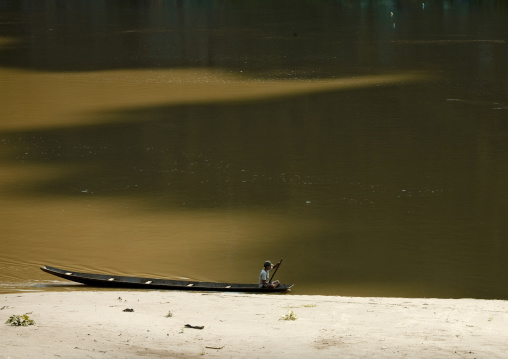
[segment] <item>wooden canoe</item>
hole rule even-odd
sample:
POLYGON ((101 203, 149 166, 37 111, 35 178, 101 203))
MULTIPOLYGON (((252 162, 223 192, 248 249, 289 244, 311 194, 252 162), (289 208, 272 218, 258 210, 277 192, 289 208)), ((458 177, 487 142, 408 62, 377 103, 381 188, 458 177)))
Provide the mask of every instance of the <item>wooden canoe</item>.
POLYGON ((101 274, 81 273, 48 266, 42 266, 41 269, 45 272, 68 280, 96 287, 129 288, 156 289, 179 290, 208 291, 239 292, 256 292, 261 293, 282 292, 289 291, 293 284, 282 284, 277 288, 274 289, 260 288, 258 284, 219 283, 215 282, 206 282, 162 279, 135 277, 101 274))

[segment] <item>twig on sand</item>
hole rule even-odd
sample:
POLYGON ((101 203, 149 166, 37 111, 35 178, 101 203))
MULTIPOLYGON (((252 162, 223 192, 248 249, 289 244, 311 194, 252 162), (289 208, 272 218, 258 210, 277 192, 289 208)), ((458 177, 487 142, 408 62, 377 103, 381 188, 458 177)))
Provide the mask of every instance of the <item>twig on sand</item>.
POLYGON ((189 324, 186 324, 185 327, 187 328, 200 329, 200 330, 204 328, 204 326, 193 326, 189 324))

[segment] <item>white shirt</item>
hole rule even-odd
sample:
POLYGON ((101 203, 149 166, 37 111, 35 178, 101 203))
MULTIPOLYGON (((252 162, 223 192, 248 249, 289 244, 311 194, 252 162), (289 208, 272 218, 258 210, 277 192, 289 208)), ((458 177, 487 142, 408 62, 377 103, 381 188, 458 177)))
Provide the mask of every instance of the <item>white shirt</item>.
MULTIPOLYGON (((264 283, 263 284, 263 280, 266 281, 267 284, 269 280, 269 269, 267 272, 264 267, 260 273, 259 278, 259 287, 262 287, 264 283)), ((269 268, 273 268, 273 266, 269 268)))

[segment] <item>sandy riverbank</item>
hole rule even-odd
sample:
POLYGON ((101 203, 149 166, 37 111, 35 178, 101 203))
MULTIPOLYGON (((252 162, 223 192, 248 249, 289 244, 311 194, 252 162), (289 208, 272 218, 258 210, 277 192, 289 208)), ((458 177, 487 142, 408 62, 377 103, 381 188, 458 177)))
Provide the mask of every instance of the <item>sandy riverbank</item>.
POLYGON ((196 293, 161 291, 77 291, 73 292, 48 292, 0 295, 0 358, 130 358, 147 357, 182 358, 263 358, 267 357, 286 358, 480 358, 506 358, 508 351, 506 332, 508 325, 508 301, 378 298, 364 298, 286 295, 257 295, 218 293, 196 293), (3 324, 12 314, 25 314, 36 321, 34 326, 14 327, 3 324), (299 317, 293 321, 279 319, 291 310, 299 317), (205 327, 201 329, 185 328, 186 324, 205 327), (128 308, 134 312, 124 312, 128 308))

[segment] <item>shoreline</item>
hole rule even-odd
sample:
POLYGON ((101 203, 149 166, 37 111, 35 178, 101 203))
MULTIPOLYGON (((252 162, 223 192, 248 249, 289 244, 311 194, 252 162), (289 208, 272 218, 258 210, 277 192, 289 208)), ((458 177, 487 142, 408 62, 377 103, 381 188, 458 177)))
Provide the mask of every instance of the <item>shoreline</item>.
POLYGON ((1 358, 51 357, 126 358, 150 357, 181 358, 205 357, 216 358, 261 358, 267 355, 285 358, 303 357, 382 358, 505 358, 508 347, 504 333, 508 325, 508 300, 459 299, 383 298, 201 292, 155 291, 90 291, 70 292, 33 292, 0 295, 0 336, 1 358), (36 322, 34 326, 14 327, 3 323, 12 315, 26 314, 36 322), (299 318, 295 320, 280 319, 290 311, 299 318), (205 328, 199 329, 185 327, 186 324, 205 328))

